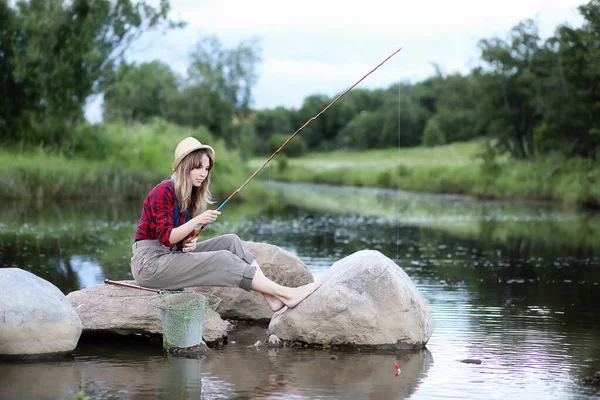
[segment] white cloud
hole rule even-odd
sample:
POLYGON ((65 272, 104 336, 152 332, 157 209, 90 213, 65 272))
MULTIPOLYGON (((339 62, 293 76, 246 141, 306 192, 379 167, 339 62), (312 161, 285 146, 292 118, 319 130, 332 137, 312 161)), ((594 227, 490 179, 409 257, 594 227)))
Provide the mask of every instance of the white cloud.
POLYGON ((388 34, 437 36, 441 34, 464 33, 477 33, 491 27, 500 27, 513 24, 521 19, 543 14, 548 17, 561 17, 583 2, 572 0, 506 0, 502 2, 495 2, 476 0, 460 0, 448 1, 444 0, 409 2, 393 2, 389 0, 371 0, 365 3, 342 1, 310 0, 299 2, 289 2, 277 0, 248 1, 242 0, 208 1, 198 2, 191 0, 173 0, 173 15, 181 15, 192 27, 222 32, 252 32, 258 34, 286 33, 299 30, 307 33, 332 34, 354 34, 358 32, 388 34))
POLYGON ((344 1, 310 0, 299 2, 268 0, 171 0, 172 7, 171 18, 184 20, 189 24, 185 29, 168 32, 165 36, 155 33, 147 34, 131 52, 128 58, 138 61, 163 60, 179 73, 185 73, 188 53, 199 38, 208 34, 215 34, 228 46, 236 46, 241 40, 260 36, 264 58, 259 67, 260 80, 254 90, 255 108, 280 106, 298 107, 304 98, 315 93, 334 94, 346 89, 398 48, 403 47, 402 51, 362 82, 360 87, 385 87, 404 79, 421 79, 433 73, 432 63, 438 63, 444 72, 466 72, 478 62, 477 40, 495 36, 505 37, 511 27, 528 17, 537 20, 542 37, 548 37, 559 24, 567 22, 578 26, 582 21, 575 9, 585 0, 505 0, 501 2, 474 0, 437 0, 409 2, 394 2, 390 0, 371 0, 365 3, 344 1))

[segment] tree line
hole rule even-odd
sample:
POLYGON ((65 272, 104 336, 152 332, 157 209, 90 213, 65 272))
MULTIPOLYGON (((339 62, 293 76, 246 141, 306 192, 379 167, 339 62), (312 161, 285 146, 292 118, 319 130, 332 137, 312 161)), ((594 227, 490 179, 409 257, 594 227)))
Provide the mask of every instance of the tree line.
MULTIPOLYGON (((204 127, 230 145, 241 144, 256 154, 272 153, 290 135, 338 96, 315 94, 306 97, 299 108, 251 109, 252 90, 258 79, 257 69, 261 59, 260 41, 255 38, 228 49, 216 36, 202 38, 192 47, 187 73, 182 77, 161 61, 136 64, 127 63, 122 55, 128 46, 145 31, 159 27, 175 29, 184 25, 168 19, 169 1, 163 0, 155 8, 144 1, 75 0, 71 1, 20 0, 13 5, 6 0, 0 0, 0 134, 4 144, 42 145, 59 149, 67 145, 74 130, 82 121, 86 99, 92 94, 104 94, 103 118, 105 122, 143 123, 159 118, 183 126, 204 127)), ((307 151, 326 151, 334 149, 363 149, 438 145, 484 137, 496 139, 490 151, 507 152, 516 159, 532 159, 538 155, 555 154, 567 157, 595 158, 600 142, 600 0, 592 0, 578 7, 584 22, 579 28, 560 24, 551 37, 543 41, 533 20, 525 20, 510 30, 506 38, 483 38, 478 45, 482 63, 467 74, 444 74, 438 67, 434 75, 417 83, 399 82, 385 89, 354 89, 306 128, 285 149, 289 155, 300 155, 307 151)))

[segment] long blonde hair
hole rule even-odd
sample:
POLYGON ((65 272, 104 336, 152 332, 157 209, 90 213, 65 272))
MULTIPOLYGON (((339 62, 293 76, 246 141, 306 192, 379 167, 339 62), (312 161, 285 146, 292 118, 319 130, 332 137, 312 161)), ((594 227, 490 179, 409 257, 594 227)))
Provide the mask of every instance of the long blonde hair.
POLYGON ((210 172, 213 166, 213 160, 209 152, 205 149, 199 149, 189 154, 182 160, 173 173, 171 179, 173 183, 178 205, 182 214, 187 216, 188 210, 191 204, 192 212, 191 218, 206 210, 207 206, 214 203, 209 189, 210 181, 210 172), (206 178, 202 183, 200 187, 194 187, 191 181, 189 172, 193 169, 202 167, 202 159, 205 154, 209 160, 209 172, 206 178))

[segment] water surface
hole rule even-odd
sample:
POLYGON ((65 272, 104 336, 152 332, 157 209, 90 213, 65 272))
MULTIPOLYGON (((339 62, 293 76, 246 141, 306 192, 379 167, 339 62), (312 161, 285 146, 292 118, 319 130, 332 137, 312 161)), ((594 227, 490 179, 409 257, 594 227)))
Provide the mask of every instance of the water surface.
MULTIPOLYGON (((0 398, 72 398, 82 386, 90 398, 138 399, 151 398, 313 398, 434 399, 443 398, 502 399, 516 397, 543 399, 574 399, 600 396, 599 390, 583 386, 579 379, 600 370, 600 226, 596 215, 564 211, 544 205, 478 201, 458 196, 433 196, 391 191, 320 186, 270 184, 280 197, 277 202, 265 205, 228 205, 217 223, 202 231, 202 238, 233 231, 243 239, 274 244, 293 252, 305 262, 318 280, 332 263, 360 249, 376 249, 407 271, 428 303, 437 325, 425 351, 388 353, 284 348, 277 350, 249 347, 257 340, 265 340, 265 327, 240 326, 230 334, 231 343, 199 360, 163 356, 160 341, 113 343, 85 337, 70 359, 49 362, 0 364, 0 398), (393 361, 398 360, 404 372, 396 377, 393 361), (465 358, 480 359, 482 364, 461 363, 465 358)), ((65 293, 110 279, 131 279, 129 268, 130 244, 139 215, 138 204, 47 204, 38 209, 26 205, 8 204, 0 212, 0 267, 20 267, 52 282, 65 293)))

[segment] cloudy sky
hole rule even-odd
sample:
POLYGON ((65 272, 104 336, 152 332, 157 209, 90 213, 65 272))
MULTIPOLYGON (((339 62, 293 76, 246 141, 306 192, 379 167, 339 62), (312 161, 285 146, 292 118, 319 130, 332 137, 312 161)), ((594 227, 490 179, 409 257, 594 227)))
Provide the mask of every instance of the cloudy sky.
MULTIPOLYGON (((269 108, 277 106, 299 107, 306 96, 318 93, 334 95, 346 89, 400 47, 401 51, 359 85, 363 88, 385 87, 402 80, 420 80, 432 74, 434 64, 438 64, 444 72, 467 72, 478 63, 477 41, 481 39, 498 36, 504 38, 512 26, 529 17, 537 21, 542 37, 550 36, 558 24, 567 23, 580 27, 582 20, 575 8, 585 0, 506 0, 502 2, 486 0, 429 0, 411 1, 371 0, 363 2, 332 0, 277 1, 273 0, 171 0, 173 19, 187 21, 186 28, 162 34, 155 32, 146 34, 127 55, 130 61, 141 62, 159 59, 169 64, 173 70, 185 75, 190 50, 200 37, 215 33, 227 47, 233 47, 243 40, 257 37, 261 39, 262 59, 258 69, 260 78, 253 92, 253 108, 269 108)), ((101 97, 91 100, 86 111, 89 120, 96 122, 101 119, 101 97)))

